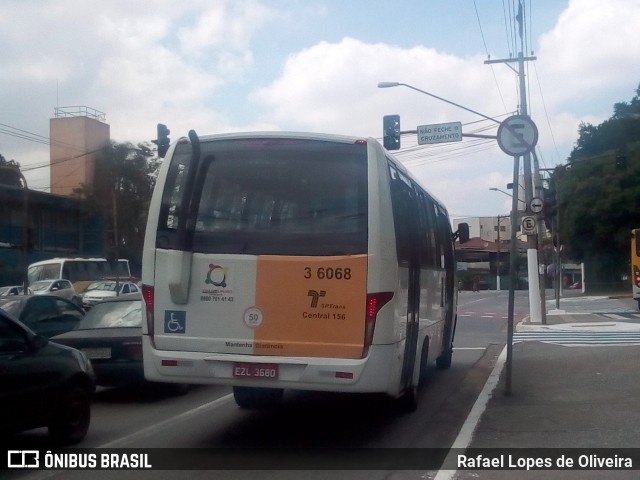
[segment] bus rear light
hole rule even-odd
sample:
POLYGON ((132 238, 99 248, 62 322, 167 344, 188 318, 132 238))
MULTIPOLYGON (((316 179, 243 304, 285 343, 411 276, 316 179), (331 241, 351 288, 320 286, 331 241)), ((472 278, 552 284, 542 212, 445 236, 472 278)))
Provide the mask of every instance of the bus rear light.
POLYGON ((179 366, 178 365, 178 361, 176 360, 162 360, 161 363, 162 366, 171 367, 179 366))
POLYGON ((353 373, 351 372, 336 372, 335 375, 336 378, 347 379, 353 379, 353 373))
POLYGON ((147 330, 151 340, 152 344, 154 343, 154 287, 152 286, 142 284, 142 295, 144 300, 146 312, 147 324, 147 330))
POLYGON ((378 292, 380 293, 367 294, 366 303, 365 329, 363 355, 362 353, 362 358, 366 357, 373 340, 376 319, 377 315, 381 308, 391 300, 393 296, 393 292, 378 292))

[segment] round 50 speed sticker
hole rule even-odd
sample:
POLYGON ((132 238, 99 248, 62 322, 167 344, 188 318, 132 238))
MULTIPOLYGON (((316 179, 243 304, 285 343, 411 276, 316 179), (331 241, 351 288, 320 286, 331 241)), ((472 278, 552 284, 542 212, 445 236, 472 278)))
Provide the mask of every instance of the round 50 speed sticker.
POLYGON ((261 325, 263 320, 263 315, 260 309, 256 307, 251 307, 246 309, 243 316, 244 323, 251 328, 255 328, 261 325))

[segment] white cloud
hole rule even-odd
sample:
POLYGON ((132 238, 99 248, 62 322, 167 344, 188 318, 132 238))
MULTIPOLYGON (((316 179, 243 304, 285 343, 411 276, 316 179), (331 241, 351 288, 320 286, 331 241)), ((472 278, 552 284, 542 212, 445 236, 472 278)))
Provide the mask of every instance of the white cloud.
POLYGON ((377 88, 378 81, 399 81, 427 89, 441 96, 453 96, 456 102, 493 114, 497 113, 494 105, 497 98, 491 73, 478 58, 462 59, 424 47, 405 49, 384 44, 368 44, 352 38, 346 38, 338 43, 324 42, 288 57, 281 76, 269 85, 254 92, 251 99, 265 107, 270 120, 287 128, 307 128, 373 135, 379 135, 383 113, 400 113, 408 122, 406 126, 424 123, 435 123, 471 117, 466 113, 416 93, 397 88, 393 91, 384 91, 377 88))
MULTIPOLYGON (((334 26, 335 4, 288 0, 267 1, 197 0, 177 4, 168 0, 89 2, 83 0, 21 1, 4 3, 0 24, 1 62, 7 67, 0 69, 0 121, 47 137, 49 120, 56 105, 86 105, 105 112, 115 141, 144 141, 154 136, 156 121, 168 124, 174 139, 192 127, 202 132, 261 129, 311 130, 380 137, 384 114, 400 113, 404 130, 423 124, 462 120, 466 132, 491 125, 478 116, 403 87, 382 90, 377 88, 378 81, 402 81, 500 120, 518 106, 516 75, 506 65, 485 66, 483 56, 459 56, 443 53, 442 45, 398 47, 382 32, 368 41, 357 38, 344 18, 335 20, 342 30, 305 36, 305 25, 334 26)), ((548 168, 565 160, 577 137, 579 122, 598 123, 611 115, 614 102, 630 100, 640 79, 640 34, 640 0, 573 0, 536 44, 537 62, 528 65, 529 109, 540 130, 539 145, 543 161, 548 168)), ((502 198, 486 189, 506 184, 512 174, 509 159, 491 142, 465 139, 461 144, 404 151, 401 156, 456 213, 471 214, 484 210, 503 211, 502 198)), ((48 147, 0 136, 0 153, 27 166, 48 161, 48 147)))
MULTIPOLYGON (((539 63, 544 82, 547 86, 546 94, 552 102, 574 102, 580 99, 586 104, 601 92, 610 93, 612 89, 636 84, 640 79, 640 63, 637 56, 640 51, 640 0, 609 0, 605 2, 597 0, 571 0, 568 7, 560 16, 554 28, 540 37, 539 63)), ((628 100, 633 94, 633 88, 629 90, 628 98, 614 99, 611 106, 618 101, 628 100)))
MULTIPOLYGON (((0 41, 5 47, 0 55, 4 68, 0 70, 0 86, 5 94, 0 100, 1 122, 47 137, 54 106, 83 105, 105 112, 114 140, 138 142, 154 138, 156 122, 167 122, 174 132, 182 134, 195 125, 214 125, 222 129, 233 122, 215 110, 212 99, 222 87, 240 78, 253 64, 252 42, 256 33, 271 17, 270 9, 255 1, 240 2, 228 1, 209 2, 204 0, 181 5, 166 1, 134 2, 119 0, 99 3, 76 0, 59 0, 45 3, 25 0, 4 5, 0 25, 0 41)), ((48 184, 48 168, 32 168, 47 163, 48 147, 27 142, 12 142, 12 137, 2 135, 2 155, 20 161, 34 189, 48 184)))
POLYGON ((255 1, 232 2, 228 1, 213 3, 204 11, 196 15, 192 26, 181 28, 178 33, 181 44, 182 52, 187 55, 210 52, 217 49, 236 51, 245 51, 249 49, 251 40, 256 30, 263 26, 273 15, 270 10, 260 3, 255 1))

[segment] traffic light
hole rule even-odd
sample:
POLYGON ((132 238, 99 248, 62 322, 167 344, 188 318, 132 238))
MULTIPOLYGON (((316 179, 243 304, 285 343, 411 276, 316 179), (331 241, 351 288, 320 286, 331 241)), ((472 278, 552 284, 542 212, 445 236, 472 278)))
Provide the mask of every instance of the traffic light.
POLYGON ((556 192, 546 187, 543 191, 543 199, 544 205, 543 209, 544 219, 547 229, 551 232, 553 232, 554 219, 557 216, 558 210, 556 192))
POLYGON ((170 132, 166 125, 159 123, 157 125, 157 139, 152 141, 152 143, 156 144, 158 148, 158 157, 164 158, 168 149, 170 145, 170 140, 168 136, 170 132))
POLYGON ((385 149, 390 150, 396 150, 400 149, 400 115, 387 115, 383 117, 383 144, 385 149))

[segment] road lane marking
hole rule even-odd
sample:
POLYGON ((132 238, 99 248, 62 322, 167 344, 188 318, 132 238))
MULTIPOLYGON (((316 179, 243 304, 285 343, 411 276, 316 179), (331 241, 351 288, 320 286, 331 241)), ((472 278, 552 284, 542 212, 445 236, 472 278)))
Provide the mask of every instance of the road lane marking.
POLYGON ((206 410, 216 408, 227 403, 233 398, 233 394, 228 394, 215 400, 199 406, 191 410, 186 411, 180 414, 126 436, 104 444, 95 448, 123 448, 124 445, 155 433, 158 431, 196 415, 206 410))
MULTIPOLYGON (((456 454, 450 452, 456 449, 466 450, 471 443, 474 432, 478 425, 481 417, 484 412, 493 391, 497 385, 506 360, 507 347, 505 346, 499 356, 495 365, 484 386, 465 421, 458 435, 453 443, 444 463, 451 462, 455 462, 456 454)), ((439 470, 433 480, 452 480, 458 470, 439 470)))

